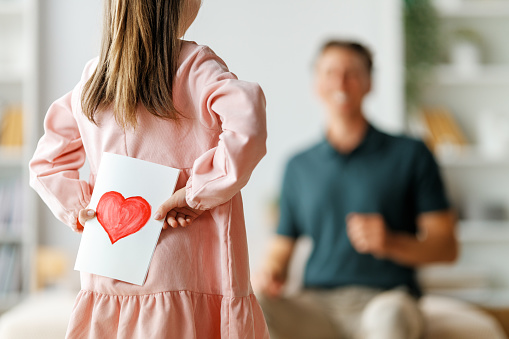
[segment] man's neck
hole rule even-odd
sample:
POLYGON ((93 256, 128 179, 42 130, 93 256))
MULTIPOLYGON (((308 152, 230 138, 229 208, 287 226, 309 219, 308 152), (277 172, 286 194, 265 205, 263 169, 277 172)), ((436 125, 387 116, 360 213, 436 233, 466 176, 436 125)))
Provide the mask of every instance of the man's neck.
POLYGON ((341 153, 348 154, 358 147, 365 137, 369 124, 362 114, 358 114, 350 117, 344 117, 336 115, 332 116, 328 121, 327 136, 328 141, 335 149, 341 153))

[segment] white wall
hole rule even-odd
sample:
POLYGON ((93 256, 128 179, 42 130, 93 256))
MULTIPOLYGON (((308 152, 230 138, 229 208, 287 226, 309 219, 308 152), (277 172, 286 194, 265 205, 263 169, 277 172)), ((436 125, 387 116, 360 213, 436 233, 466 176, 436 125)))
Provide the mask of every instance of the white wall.
MULTIPOLYGON (((256 0, 204 0, 202 10, 185 38, 209 46, 226 61, 232 71, 242 79, 259 82, 266 93, 268 108, 268 153, 254 173, 248 186, 243 190, 252 267, 258 264, 272 224, 267 218, 269 201, 278 194, 282 172, 285 162, 291 154, 320 138, 323 129, 321 109, 313 96, 311 88, 311 66, 316 50, 327 37, 352 37, 367 43, 375 52, 375 87, 366 108, 375 123, 386 130, 401 131, 403 125, 401 31, 400 0, 256 0)), ((42 115, 53 100, 72 88, 78 79, 84 63, 98 52, 101 0, 41 0, 42 18, 41 42, 42 54, 41 97, 42 115)), ((40 239, 45 243, 75 248, 78 238, 64 228, 51 216, 47 214, 40 239)))
POLYGON ((219 0, 205 1, 197 19, 188 32, 185 38, 209 46, 225 60, 231 70, 240 78, 260 83, 267 97, 268 128, 268 153, 254 173, 248 185, 243 191, 252 269, 256 267, 264 253, 264 248, 272 226, 269 217, 269 204, 278 194, 284 165, 290 155, 322 137, 322 111, 312 92, 312 62, 319 47, 327 37, 344 37, 358 39, 372 48, 375 54, 375 87, 365 107, 375 124, 387 130, 401 131, 403 126, 402 70, 400 0, 297 0, 219 0))

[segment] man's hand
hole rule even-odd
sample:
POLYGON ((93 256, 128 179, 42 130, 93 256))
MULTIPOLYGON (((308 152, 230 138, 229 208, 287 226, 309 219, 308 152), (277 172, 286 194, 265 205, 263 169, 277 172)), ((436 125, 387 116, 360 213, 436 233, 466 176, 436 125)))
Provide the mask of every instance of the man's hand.
POLYGON ((366 254, 370 254, 382 258, 387 256, 388 239, 390 235, 385 222, 383 216, 379 214, 366 214, 352 213, 347 216, 346 222, 347 224, 347 233, 354 248, 360 253, 366 254))
POLYGON ((166 219, 163 225, 163 229, 167 229, 168 225, 174 228, 179 226, 184 227, 188 226, 200 215, 204 212, 204 211, 191 208, 187 203, 185 196, 186 192, 185 187, 178 190, 165 202, 158 208, 154 218, 157 220, 166 219))
POLYGON ((254 275, 252 280, 253 288, 257 293, 261 293, 267 297, 272 298, 280 297, 283 291, 285 283, 285 279, 284 274, 274 267, 266 266, 261 270, 254 275))
POLYGON ((272 298, 280 297, 282 295, 286 281, 289 263, 291 257, 296 243, 295 239, 288 237, 279 235, 275 235, 271 240, 269 248, 268 256, 260 270, 252 278, 254 292, 263 294, 267 297, 272 298))

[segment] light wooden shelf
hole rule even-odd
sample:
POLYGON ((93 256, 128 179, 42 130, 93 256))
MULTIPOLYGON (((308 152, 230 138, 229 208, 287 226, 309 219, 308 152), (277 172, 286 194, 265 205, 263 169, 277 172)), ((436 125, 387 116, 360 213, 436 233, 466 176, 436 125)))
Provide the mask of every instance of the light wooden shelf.
POLYGON ((463 0, 458 6, 437 6, 437 10, 439 15, 444 18, 500 18, 509 17, 509 3, 505 0, 497 0, 467 1, 463 0))

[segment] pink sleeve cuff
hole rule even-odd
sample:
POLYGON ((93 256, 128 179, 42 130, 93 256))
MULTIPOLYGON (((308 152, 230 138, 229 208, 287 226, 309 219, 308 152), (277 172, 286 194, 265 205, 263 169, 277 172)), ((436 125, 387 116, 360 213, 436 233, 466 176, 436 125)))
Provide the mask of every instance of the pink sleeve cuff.
POLYGON ((192 180, 193 176, 191 175, 188 180, 186 184, 186 201, 189 206, 190 207, 194 209, 203 210, 204 210, 211 209, 201 205, 196 201, 193 198, 193 193, 192 180))

